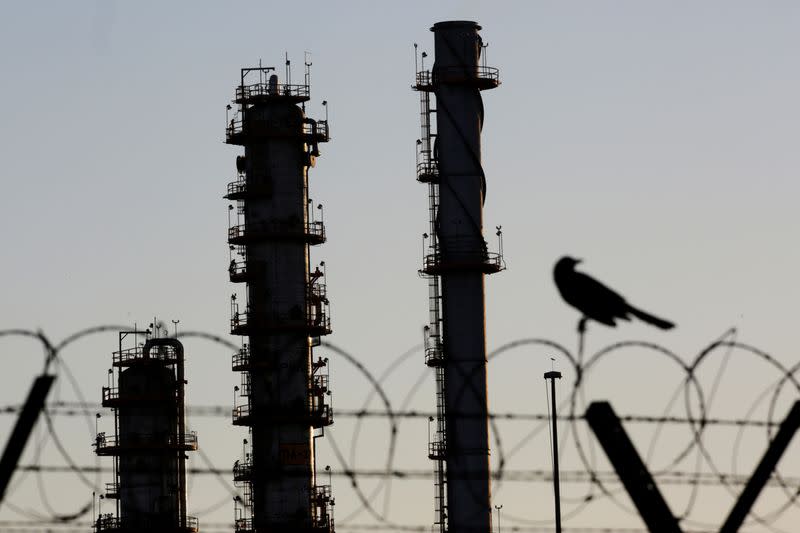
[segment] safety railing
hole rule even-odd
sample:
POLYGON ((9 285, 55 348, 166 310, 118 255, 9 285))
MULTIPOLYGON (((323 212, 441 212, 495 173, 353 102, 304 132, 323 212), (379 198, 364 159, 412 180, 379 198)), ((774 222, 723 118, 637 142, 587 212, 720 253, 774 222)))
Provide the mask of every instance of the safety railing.
POLYGON ((253 526, 253 519, 248 517, 246 518, 239 518, 235 520, 234 526, 236 532, 241 533, 248 533, 254 531, 253 526))
POLYGON ((311 425, 315 428, 320 428, 329 426, 333 424, 333 411, 331 406, 327 404, 321 403, 314 406, 310 414, 311 420, 311 425))
POLYGON ((239 482, 250 481, 252 474, 252 463, 248 461, 249 462, 243 462, 235 461, 233 469, 233 476, 234 482, 239 482))
POLYGON ((428 161, 423 161, 417 164, 417 180, 423 183, 438 182, 439 178, 439 173, 438 162, 435 160, 426 160, 428 161))
POLYGON ((312 385, 312 393, 321 394, 328 392, 329 375, 325 374, 318 374, 313 376, 312 385))
POLYGON ((111 407, 124 402, 139 402, 143 403, 152 402, 164 402, 174 398, 176 393, 174 389, 165 393, 164 392, 150 391, 142 393, 136 393, 129 391, 122 391, 117 387, 102 387, 102 405, 105 407, 111 407))
POLYGON ((311 421, 313 428, 320 428, 328 426, 333 423, 333 413, 332 406, 325 399, 330 397, 329 380, 328 373, 312 374, 311 387, 309 393, 309 404, 311 421))
POLYGON ((110 499, 114 499, 119 498, 119 487, 118 483, 111 482, 107 482, 105 485, 105 492, 104 497, 110 499))
POLYGON ((327 301, 327 295, 326 284, 317 282, 310 286, 309 291, 309 298, 311 302, 318 301, 327 301))
POLYGON ((325 241, 325 228, 322 221, 305 222, 299 221, 268 221, 266 222, 256 222, 231 226, 228 231, 228 243, 233 244, 244 244, 251 241, 262 240, 301 240, 311 244, 320 244, 325 241))
POLYGON ((243 405, 237 406, 232 409, 232 421, 234 425, 247 425, 247 423, 251 414, 251 407, 248 403, 243 405))
POLYGON ((238 261, 232 260, 229 265, 229 277, 231 282, 241 282, 246 281, 247 269, 247 264, 245 260, 238 261))
POLYGON ((231 198, 232 196, 244 193, 246 190, 246 180, 240 177, 236 180, 228 183, 227 188, 227 193, 226 198, 231 198))
MULTIPOLYGON (((332 509, 332 503, 330 497, 319 505, 314 504, 314 496, 312 496, 312 520, 311 527, 301 523, 296 523, 296 517, 294 523, 290 522, 289 525, 282 524, 280 528, 275 530, 286 531, 293 531, 299 533, 331 533, 334 529, 334 523, 332 509)), ((254 526, 254 521, 252 517, 240 517, 235 519, 234 528, 237 533, 251 533, 255 531, 254 526)))
POLYGON ((276 309, 269 311, 257 311, 247 310, 243 312, 234 312, 230 322, 231 333, 235 335, 248 335, 256 331, 266 331, 277 332, 306 330, 310 336, 326 335, 331 332, 330 318, 325 311, 325 306, 312 306, 313 312, 305 316, 300 308, 286 310, 279 308, 276 304, 276 309))
POLYGON ((488 274, 495 273, 505 269, 505 262, 501 253, 487 251, 485 241, 482 247, 475 249, 466 242, 453 241, 446 250, 439 242, 434 248, 433 252, 425 255, 420 272, 429 275, 455 271, 473 271, 488 274))
POLYGON ((250 363, 250 352, 249 345, 244 345, 239 351, 232 356, 232 371, 241 371, 245 370, 249 367, 250 363))
MULTIPOLYGON (((113 366, 128 366, 145 358, 142 346, 138 346, 112 352, 112 362, 113 366)), ((159 346, 155 349, 151 350, 148 355, 148 359, 161 361, 171 365, 177 363, 177 354, 173 346, 159 346)))
POLYGON ((231 144, 240 144, 246 142, 248 136, 282 138, 296 138, 311 144, 328 142, 330 140, 329 125, 326 120, 319 120, 307 119, 301 124, 296 123, 277 124, 266 121, 251 120, 246 123, 240 115, 235 118, 231 119, 226 127, 226 141, 231 144))
POLYGON ((327 120, 320 120, 316 121, 310 120, 303 123, 303 133, 307 140, 318 142, 327 142, 329 139, 329 125, 327 120))
POLYGON ((439 67, 432 70, 418 71, 416 77, 416 83, 414 88, 418 90, 432 90, 437 84, 464 84, 478 87, 481 90, 495 87, 500 84, 498 68, 481 65, 467 66, 469 65, 457 66, 439 67))
POLYGON ((196 432, 183 434, 182 443, 179 435, 171 434, 158 434, 134 433, 128 434, 123 438, 119 436, 107 436, 104 432, 97 435, 94 445, 98 455, 110 455, 129 450, 155 450, 159 449, 170 450, 196 450, 198 441, 196 432))
POLYGON ((116 387, 111 388, 107 387, 102 387, 102 396, 103 404, 110 401, 117 400, 119 397, 119 389, 116 387))
POLYGON ((271 84, 268 82, 261 82, 253 84, 236 87, 236 103, 248 103, 254 100, 258 100, 273 97, 290 97, 294 99, 306 99, 310 98, 310 89, 309 85, 290 84, 271 84))
POLYGON ((437 336, 436 338, 426 337, 424 350, 425 352, 425 364, 430 367, 442 366, 444 362, 444 351, 441 339, 437 336))
POLYGON ((179 518, 174 518, 174 524, 166 524, 164 519, 149 519, 148 517, 124 518, 117 517, 111 514, 101 514, 95 522, 95 532, 104 532, 143 531, 149 529, 156 531, 170 531, 195 532, 199 530, 199 521, 197 517, 189 516, 185 517, 185 525, 181 526, 179 518))
POLYGON ((232 409, 232 421, 233 425, 245 426, 249 425, 254 416, 259 420, 274 422, 296 422, 298 423, 307 422, 313 427, 317 428, 331 425, 333 420, 333 412, 331 406, 324 403, 318 400, 309 400, 305 413, 285 409, 279 410, 260 410, 248 404, 243 404, 232 409))
POLYGON ((428 451, 428 455, 429 459, 435 460, 442 459, 445 457, 446 446, 444 441, 437 440, 429 442, 428 451))
POLYGON ((332 510, 332 493, 330 485, 315 485, 312 489, 311 493, 312 515, 313 523, 312 527, 315 532, 333 531, 334 527, 334 522, 332 510))

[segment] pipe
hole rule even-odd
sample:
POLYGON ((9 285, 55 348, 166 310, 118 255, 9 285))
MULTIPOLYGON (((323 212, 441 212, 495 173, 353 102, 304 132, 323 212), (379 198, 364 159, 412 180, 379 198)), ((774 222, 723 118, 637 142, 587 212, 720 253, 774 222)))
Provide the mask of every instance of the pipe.
POLYGON ((184 349, 181 342, 173 338, 158 338, 156 339, 147 339, 143 348, 143 358, 149 358, 151 348, 165 346, 174 348, 177 361, 176 368, 178 423, 177 434, 178 444, 178 505, 179 527, 186 528, 187 513, 186 502, 187 497, 186 490, 185 443, 185 385, 184 362, 184 349))

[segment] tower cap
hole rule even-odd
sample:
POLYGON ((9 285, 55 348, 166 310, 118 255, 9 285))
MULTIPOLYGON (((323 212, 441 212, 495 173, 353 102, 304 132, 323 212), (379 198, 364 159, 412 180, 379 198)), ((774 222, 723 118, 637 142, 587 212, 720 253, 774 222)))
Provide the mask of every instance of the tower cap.
POLYGON ((473 28, 477 30, 482 30, 481 26, 477 23, 473 21, 443 21, 434 24, 430 29, 430 31, 435 31, 441 29, 449 29, 462 27, 467 28, 473 28))

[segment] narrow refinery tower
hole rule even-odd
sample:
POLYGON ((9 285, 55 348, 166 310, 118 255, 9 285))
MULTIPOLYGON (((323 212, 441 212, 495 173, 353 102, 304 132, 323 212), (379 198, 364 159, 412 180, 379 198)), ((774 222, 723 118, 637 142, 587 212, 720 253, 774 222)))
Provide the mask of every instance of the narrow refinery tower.
POLYGON ((94 449, 99 456, 113 456, 114 482, 106 484, 105 499, 116 499, 116 513, 100 514, 95 524, 96 532, 139 533, 144 531, 163 533, 193 533, 199 531, 197 518, 186 516, 186 452, 197 449, 196 433, 186 433, 184 413, 184 352, 182 344, 175 338, 159 337, 160 327, 154 326, 157 331, 123 331, 119 333, 119 349, 113 353, 108 386, 103 388, 102 406, 114 411, 114 434, 98 433, 94 449))
MULTIPOLYGON (((480 91, 497 87, 499 82, 498 70, 485 65, 485 48, 478 33, 480 26, 470 21, 437 22, 432 29, 435 40, 435 61, 432 70, 425 70, 425 52, 417 62, 415 89, 420 92, 422 133, 418 141, 417 179, 429 186, 430 231, 424 235, 427 252, 420 272, 429 279, 430 324, 425 329, 425 361, 435 370, 437 391, 437 420, 435 438, 429 445, 429 457, 436 462, 436 525, 440 532, 469 533, 491 533, 491 504, 484 302, 484 276, 504 269, 501 240, 498 253, 489 253, 483 235, 482 209, 486 193, 486 181, 481 162, 480 135, 483 123, 483 106, 480 91), (435 96, 435 109, 431 105, 431 93, 435 96)), ((496 235, 501 239, 499 226, 496 235)))
POLYGON ((310 269, 310 246, 325 242, 321 204, 315 208, 308 195, 308 170, 319 156, 318 144, 329 140, 327 120, 316 121, 305 116, 305 102, 309 101, 310 63, 306 63, 304 84, 292 84, 290 66, 287 60, 284 83, 280 81, 273 67, 243 68, 234 101, 238 107, 227 125, 226 143, 244 147, 236 161, 237 179, 229 184, 225 198, 237 204, 229 206, 230 281, 245 284, 245 300, 243 306, 235 294, 231 300, 231 334, 243 336, 241 349, 233 358, 233 370, 242 372, 241 386, 236 388, 244 402, 233 409, 233 424, 250 428, 241 459, 234 464, 234 481, 243 487, 243 500, 236 505, 236 531, 250 533, 327 533, 333 531, 331 486, 317 483, 315 464, 315 441, 333 421, 328 388, 327 359, 313 359, 312 348, 320 343, 320 336, 331 333, 323 262, 310 269))

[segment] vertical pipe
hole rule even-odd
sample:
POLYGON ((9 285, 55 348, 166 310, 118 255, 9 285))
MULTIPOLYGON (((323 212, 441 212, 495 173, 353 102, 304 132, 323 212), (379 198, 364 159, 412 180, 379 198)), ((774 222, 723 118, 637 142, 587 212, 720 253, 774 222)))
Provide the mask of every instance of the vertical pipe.
POLYGON ((443 344, 445 353, 444 386, 447 435, 446 444, 448 530, 461 533, 486 533, 491 531, 490 479, 484 301, 484 269, 481 263, 486 254, 482 230, 482 216, 484 176, 480 161, 480 136, 483 106, 476 80, 481 47, 477 24, 469 21, 439 22, 432 27, 435 38, 435 61, 432 74, 436 97, 438 162, 440 175, 440 201, 437 223, 437 233, 442 271, 443 344))
POLYGON ((184 451, 186 431, 185 422, 185 387, 184 356, 183 347, 181 343, 176 340, 174 345, 177 359, 177 367, 176 371, 177 375, 178 395, 178 434, 179 452, 178 461, 179 469, 178 473, 179 499, 179 517, 180 527, 186 527, 187 509, 186 474, 186 469, 184 451))
POLYGON ((143 349, 143 359, 152 359, 150 353, 155 348, 168 347, 174 350, 175 360, 176 426, 170 429, 170 434, 174 433, 178 447, 176 454, 177 472, 163 472, 164 475, 177 475, 177 479, 165 479, 162 486, 168 486, 175 482, 177 489, 175 508, 177 512, 177 526, 185 528, 187 524, 187 507, 185 454, 186 448, 185 405, 185 360, 183 344, 175 338, 156 338, 146 340, 143 349))

